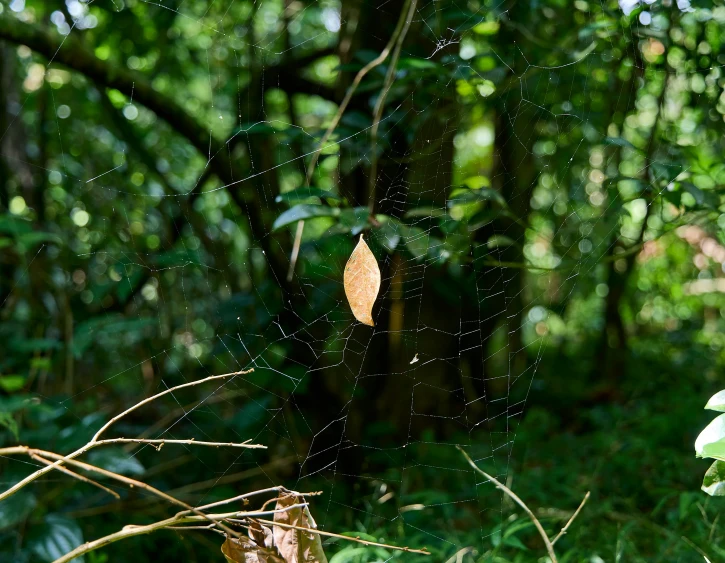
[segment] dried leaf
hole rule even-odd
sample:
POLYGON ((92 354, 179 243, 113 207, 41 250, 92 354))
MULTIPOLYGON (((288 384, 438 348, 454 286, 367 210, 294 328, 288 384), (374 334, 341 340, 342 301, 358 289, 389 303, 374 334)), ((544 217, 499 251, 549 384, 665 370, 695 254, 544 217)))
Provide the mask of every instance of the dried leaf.
MULTIPOLYGON (((327 559, 322 548, 321 535, 301 530, 273 526, 274 542, 285 563, 327 563, 327 559)), ((277 512, 274 517, 275 522, 316 530, 317 526, 307 507, 290 509, 283 512, 277 512)), ((305 499, 297 494, 290 492, 280 497, 276 505, 276 510, 280 510, 293 505, 303 503, 305 499)), ((366 245, 366 251, 370 252, 366 245)))
POLYGON ((380 270, 376 259, 361 235, 358 243, 347 262, 344 273, 344 287, 347 298, 355 318, 362 323, 369 326, 374 326, 372 315, 372 308, 380 288, 381 278, 380 270))
POLYGON ((285 563, 285 561, 279 556, 274 548, 261 547, 251 540, 245 537, 238 539, 228 537, 223 544, 221 550, 228 563, 285 563))

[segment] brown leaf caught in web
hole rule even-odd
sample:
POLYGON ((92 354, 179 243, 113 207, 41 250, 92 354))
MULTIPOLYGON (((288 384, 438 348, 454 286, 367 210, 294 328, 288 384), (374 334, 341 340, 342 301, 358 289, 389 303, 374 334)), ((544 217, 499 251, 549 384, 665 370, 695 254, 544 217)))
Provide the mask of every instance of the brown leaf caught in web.
MULTIPOLYGON (((274 544, 286 563, 327 563, 327 559, 322 548, 321 538, 319 534, 302 530, 277 526, 273 526, 274 544)), ((274 519, 276 523, 316 530, 317 526, 306 506, 293 508, 280 512, 275 513, 274 519)), ((278 499, 275 510, 281 510, 294 505, 304 503, 304 498, 293 492, 289 492, 278 499)))
POLYGON ((233 538, 227 537, 221 549, 228 563, 329 563, 322 549, 320 534, 296 528, 317 529, 316 524, 306 506, 295 506, 305 504, 304 497, 298 493, 281 488, 281 494, 277 499, 274 519, 275 525, 271 528, 253 519, 249 519, 248 530, 249 537, 233 538))
POLYGON ((285 560, 281 558, 273 547, 264 547, 247 538, 243 537, 239 539, 228 537, 222 546, 221 550, 226 559, 227 563, 285 563, 285 560))
POLYGON ((372 315, 372 308, 379 292, 381 280, 380 270, 376 259, 361 235, 358 243, 347 262, 344 272, 344 287, 347 298, 355 318, 362 323, 369 326, 374 326, 372 315))

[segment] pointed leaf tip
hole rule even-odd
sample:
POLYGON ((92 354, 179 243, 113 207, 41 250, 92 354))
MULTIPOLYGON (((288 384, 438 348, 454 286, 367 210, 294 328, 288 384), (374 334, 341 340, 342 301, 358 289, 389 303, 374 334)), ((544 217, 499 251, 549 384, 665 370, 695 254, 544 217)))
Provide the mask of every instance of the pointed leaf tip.
POLYGON ((344 285, 345 293, 355 318, 360 322, 369 326, 374 326, 372 315, 372 309, 380 289, 381 277, 379 266, 375 257, 361 234, 359 241, 347 262, 344 272, 344 285))

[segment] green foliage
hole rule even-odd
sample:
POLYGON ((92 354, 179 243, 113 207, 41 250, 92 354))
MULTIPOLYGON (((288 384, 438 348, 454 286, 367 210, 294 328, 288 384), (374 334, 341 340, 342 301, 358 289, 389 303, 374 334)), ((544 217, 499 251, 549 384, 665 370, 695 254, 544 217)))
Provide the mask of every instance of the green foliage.
MULTIPOLYGON (((467 472, 453 446, 464 445, 535 508, 553 537, 589 489, 593 499, 556 546, 562 561, 700 561, 725 557, 718 517, 722 502, 696 490, 705 467, 690 454, 695 432, 706 425, 699 408, 725 368, 725 171, 724 10, 718 2, 643 2, 538 0, 419 3, 394 67, 392 52, 363 78, 328 142, 319 147, 358 71, 382 54, 405 2, 238 0, 234 2, 23 2, 0 3, 0 447, 27 444, 65 454, 82 444, 114 413, 168 386, 253 365, 255 372, 212 390, 186 390, 139 411, 119 425, 118 435, 233 440, 255 437, 270 449, 254 452, 120 447, 93 451, 85 461, 137 478, 192 503, 204 504, 272 483, 322 491, 314 517, 328 529, 432 550, 431 558, 326 539, 332 563, 377 561, 534 562, 544 553, 529 520, 496 491, 467 472), (342 289, 343 267, 361 232, 379 262, 383 281, 372 332, 353 323, 342 289), (393 79, 378 123, 373 113, 389 71, 393 79), (296 264, 290 264, 300 221, 304 221, 296 264), (308 179, 308 167, 316 151, 320 157, 308 179)), ((136 490, 122 489, 120 502, 56 472, 0 503, 0 561, 49 561, 76 544, 166 516, 169 509, 136 490)), ((161 532, 90 554, 84 561, 219 561, 219 545, 202 532, 161 532)), ((701 486, 712 497, 722 496, 725 455, 725 414, 711 422, 696 441, 696 455, 715 459, 701 486)), ((35 461, 15 456, 0 459, 4 489, 35 469, 35 461)), ((725 412, 721 392, 706 407, 725 412)))

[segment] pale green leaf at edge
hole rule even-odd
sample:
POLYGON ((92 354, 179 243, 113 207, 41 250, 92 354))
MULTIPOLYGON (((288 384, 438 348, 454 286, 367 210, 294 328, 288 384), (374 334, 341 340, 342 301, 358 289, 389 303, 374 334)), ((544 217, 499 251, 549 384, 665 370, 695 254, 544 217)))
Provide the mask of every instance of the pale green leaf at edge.
POLYGON ((704 477, 701 489, 708 494, 712 496, 725 496, 725 461, 717 460, 709 468, 704 477))
POLYGON ((710 399, 704 408, 708 410, 718 411, 721 412, 725 412, 725 389, 713 395, 710 399))
POLYGON ((273 231, 287 225, 302 220, 310 219, 315 217, 330 216, 334 216, 339 215, 340 211, 338 208, 326 207, 326 206, 306 204, 299 204, 283 212, 275 221, 273 225, 273 231))
POLYGON ((720 459, 725 459, 725 413, 714 419, 700 434, 697 438, 695 444, 696 455, 700 457, 708 457, 720 459))

